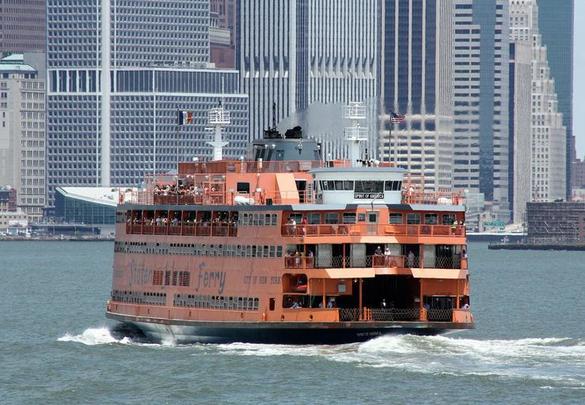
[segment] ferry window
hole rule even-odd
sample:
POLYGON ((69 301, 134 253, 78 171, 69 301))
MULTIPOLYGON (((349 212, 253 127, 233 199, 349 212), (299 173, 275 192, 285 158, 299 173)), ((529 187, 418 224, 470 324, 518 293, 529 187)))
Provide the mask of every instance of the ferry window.
POLYGON ((327 181, 327 184, 328 190, 335 190, 335 182, 333 181, 327 181))
POLYGON ((251 257, 256 257, 257 253, 257 246, 253 245, 255 246, 251 246, 251 257))
POLYGON ((269 303, 269 308, 272 312, 273 311, 275 310, 275 300, 274 298, 270 298, 269 303))
POLYGON ((327 191, 329 190, 328 186, 328 182, 326 181, 322 181, 320 182, 321 188, 322 190, 327 191))
POLYGON ((456 219, 455 214, 444 214, 442 217, 442 223, 445 225, 452 225, 456 219))
POLYGON ((269 257, 269 248, 268 246, 264 246, 263 258, 264 257, 269 257))
POLYGON ((343 223, 346 224, 352 224, 356 222, 356 214, 354 213, 344 213, 343 216, 343 223))
POLYGON ((276 247, 274 246, 270 246, 270 257, 275 257, 276 253, 276 247))
POLYGON ((434 213, 428 213, 424 215, 424 220, 425 224, 432 225, 436 225, 438 222, 438 215, 434 213))
POLYGON ((277 225, 277 214, 272 214, 271 216, 272 222, 271 220, 271 225, 277 225))
POLYGON ((267 226, 271 224, 271 214, 265 214, 264 226, 265 225, 267 226))
POLYGON ((344 188, 343 181, 339 180, 338 180, 336 181, 335 182, 335 190, 344 190, 344 188))
POLYGON ((358 216, 358 222, 365 222, 366 218, 366 217, 365 213, 359 213, 358 216))
POLYGON ((343 190, 348 191, 353 191, 354 189, 354 181, 349 181, 345 180, 347 181, 343 181, 343 190))
POLYGON ((402 213, 390 213, 389 216, 389 223, 392 224, 402 224, 403 222, 403 217, 402 213))
POLYGON ((247 225, 248 221, 248 213, 243 213, 243 214, 241 218, 241 224, 247 225))
POLYGON ((355 191, 358 192, 364 192, 368 193, 377 192, 383 192, 384 185, 384 181, 356 181, 355 184, 355 191))
POLYGON ((153 285, 159 285, 159 286, 163 284, 163 272, 159 270, 155 270, 153 273, 153 285))
POLYGON ((385 184, 385 190, 388 191, 400 191, 401 187, 401 181, 386 181, 385 184))
POLYGON ((250 191, 250 183, 238 182, 237 185, 236 189, 238 193, 249 193, 250 191))
POLYGON ((308 214, 308 223, 311 224, 320 224, 321 222, 321 215, 318 213, 312 213, 308 214))
POLYGON ((165 271, 165 285, 170 285, 171 281, 171 272, 169 271, 165 271))
POLYGON ((282 246, 277 246, 277 257, 282 257, 282 246))
POLYGON ((339 223, 339 217, 338 213, 326 213, 325 216, 325 223, 328 224, 335 224, 339 223))
POLYGON ((420 214, 416 213, 409 213, 407 216, 407 224, 420 224, 420 214))

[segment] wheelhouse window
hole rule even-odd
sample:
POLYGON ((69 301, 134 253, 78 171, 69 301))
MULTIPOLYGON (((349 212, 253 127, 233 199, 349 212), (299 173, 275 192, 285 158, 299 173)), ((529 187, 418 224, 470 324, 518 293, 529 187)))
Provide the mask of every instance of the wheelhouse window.
POLYGON ((321 180, 320 183, 321 189, 325 191, 353 191, 354 187, 354 181, 344 180, 321 180))
POLYGON ((383 192, 384 188, 384 181, 355 181, 355 191, 359 193, 374 193, 383 192))
POLYGON ((389 216, 389 223, 392 224, 402 224, 403 222, 403 217, 402 213, 390 213, 389 216))
POLYGON ((420 224, 420 214, 416 213, 409 213, 407 216, 407 224, 411 224, 409 225, 416 224, 420 224))
POLYGON ((385 191, 400 191, 402 186, 402 182, 400 181, 386 181, 385 184, 385 191))

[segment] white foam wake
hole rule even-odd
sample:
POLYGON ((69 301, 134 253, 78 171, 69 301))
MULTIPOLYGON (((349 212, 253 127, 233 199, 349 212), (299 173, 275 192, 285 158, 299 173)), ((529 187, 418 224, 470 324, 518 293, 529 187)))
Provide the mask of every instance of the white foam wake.
POLYGON ((330 361, 355 364, 359 367, 387 368, 416 373, 467 376, 484 376, 500 378, 515 378, 545 380, 575 387, 585 387, 585 341, 566 338, 536 338, 512 340, 482 340, 453 338, 441 336, 422 336, 398 335, 381 337, 361 344, 334 346, 295 346, 244 344, 219 345, 220 352, 229 355, 258 356, 309 356, 320 357, 330 361))
POLYGON ((57 340, 61 342, 71 342, 80 343, 88 346, 112 344, 129 344, 133 343, 129 337, 125 337, 118 339, 113 336, 108 328, 104 327, 100 328, 88 328, 82 334, 74 335, 67 333, 57 340))

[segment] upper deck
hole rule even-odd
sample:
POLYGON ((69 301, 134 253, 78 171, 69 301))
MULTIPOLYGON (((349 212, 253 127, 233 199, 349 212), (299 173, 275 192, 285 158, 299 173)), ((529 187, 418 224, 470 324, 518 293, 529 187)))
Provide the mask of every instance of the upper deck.
POLYGON ((147 187, 139 191, 129 191, 121 195, 120 202, 147 205, 207 205, 211 206, 224 205, 252 205, 315 204, 328 205, 333 203, 358 204, 407 204, 457 206, 463 205, 464 201, 460 194, 448 192, 429 192, 412 182, 410 178, 405 176, 404 170, 396 167, 389 163, 378 163, 373 166, 365 163, 360 167, 353 167, 349 161, 250 161, 224 161, 179 163, 178 175, 160 175, 147 177, 147 187))

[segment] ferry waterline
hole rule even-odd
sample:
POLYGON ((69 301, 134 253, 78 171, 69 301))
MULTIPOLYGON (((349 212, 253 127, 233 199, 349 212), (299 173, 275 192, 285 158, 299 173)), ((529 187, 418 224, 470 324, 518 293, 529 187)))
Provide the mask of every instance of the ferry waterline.
POLYGON ((126 194, 117 209, 115 252, 111 298, 107 302, 107 317, 138 328, 149 338, 158 341, 171 339, 179 343, 206 342, 335 343, 362 341, 385 334, 438 334, 446 331, 474 328, 473 317, 469 309, 469 279, 463 202, 457 195, 416 192, 405 184, 405 171, 386 163, 357 161, 321 161, 319 143, 302 137, 302 132, 298 129, 283 135, 274 130, 266 131, 264 139, 254 141, 250 160, 225 160, 180 163, 177 175, 152 177, 144 190, 126 194))

